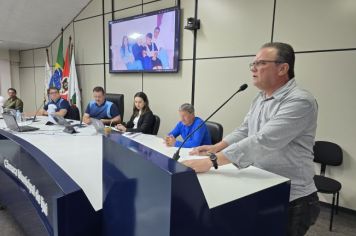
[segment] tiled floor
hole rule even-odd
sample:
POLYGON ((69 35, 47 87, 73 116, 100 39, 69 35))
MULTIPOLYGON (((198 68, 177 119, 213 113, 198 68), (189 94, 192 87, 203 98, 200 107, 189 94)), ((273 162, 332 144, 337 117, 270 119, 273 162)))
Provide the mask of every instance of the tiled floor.
POLYGON ((356 215, 339 211, 338 215, 334 215, 333 228, 332 232, 329 231, 330 213, 330 209, 322 205, 321 211, 316 224, 311 227, 308 232, 306 236, 356 236, 356 215))
MULTIPOLYGON (((333 231, 329 232, 330 209, 323 206, 321 208, 321 212, 317 221, 315 225, 311 227, 306 236, 356 236, 356 215, 351 214, 343 212, 339 212, 339 214, 334 217, 333 231)), ((6 210, 0 210, 0 236, 25 236, 21 229, 11 216, 7 212, 6 210)))

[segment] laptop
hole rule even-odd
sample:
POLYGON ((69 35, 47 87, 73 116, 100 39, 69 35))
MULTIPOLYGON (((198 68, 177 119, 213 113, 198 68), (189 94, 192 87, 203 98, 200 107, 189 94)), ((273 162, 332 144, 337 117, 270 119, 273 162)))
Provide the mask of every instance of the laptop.
POLYGON ((104 130, 105 126, 102 121, 99 120, 94 118, 91 118, 91 123, 94 127, 97 133, 104 134, 104 130))
POLYGON ((14 131, 21 132, 26 132, 39 130, 39 128, 30 126, 19 126, 14 116, 8 113, 3 113, 2 115, 6 125, 9 129, 14 131))
POLYGON ((68 121, 63 117, 55 114, 54 114, 52 115, 51 115, 56 123, 59 125, 66 126, 64 127, 70 126, 70 122, 68 121))
POLYGON ((104 134, 105 134, 105 130, 106 128, 110 128, 110 132, 119 133, 125 133, 113 127, 108 126, 104 125, 102 121, 94 118, 90 118, 91 122, 91 123, 94 127, 97 133, 104 134))
POLYGON ((54 115, 56 114, 52 115, 54 121, 59 125, 61 125, 65 127, 65 129, 63 131, 67 133, 74 134, 72 133, 77 133, 77 132, 74 128, 70 123, 72 122, 70 121, 68 121, 64 118, 58 115, 54 115))

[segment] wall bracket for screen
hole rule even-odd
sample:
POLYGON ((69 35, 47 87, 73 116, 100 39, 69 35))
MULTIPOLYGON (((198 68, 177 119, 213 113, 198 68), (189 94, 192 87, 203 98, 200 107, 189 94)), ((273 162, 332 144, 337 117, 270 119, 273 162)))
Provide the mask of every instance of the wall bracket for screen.
POLYGON ((188 17, 190 18, 187 18, 185 27, 184 28, 184 29, 191 30, 196 30, 200 29, 200 19, 197 19, 193 17, 188 17))

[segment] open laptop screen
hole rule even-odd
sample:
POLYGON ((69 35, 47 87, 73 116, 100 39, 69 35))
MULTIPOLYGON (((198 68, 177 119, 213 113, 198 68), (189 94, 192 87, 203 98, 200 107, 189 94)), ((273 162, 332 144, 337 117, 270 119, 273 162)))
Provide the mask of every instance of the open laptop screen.
POLYGON ((6 125, 10 130, 19 131, 19 127, 14 116, 8 113, 4 113, 2 114, 6 125))

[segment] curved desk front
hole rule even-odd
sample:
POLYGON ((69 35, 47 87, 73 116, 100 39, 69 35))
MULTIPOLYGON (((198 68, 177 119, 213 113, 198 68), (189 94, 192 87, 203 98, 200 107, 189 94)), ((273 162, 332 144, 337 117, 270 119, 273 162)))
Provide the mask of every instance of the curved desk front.
MULTIPOLYGON (((101 148, 101 137, 88 134, 73 136, 60 132, 64 128, 57 126, 45 126, 44 121, 31 124, 40 128, 39 131, 24 133, 12 132, 0 128, 0 201, 14 217, 28 235, 40 236, 45 235, 74 235, 100 235, 101 225, 101 148)), ((0 127, 4 128, 4 123, 0 119, 0 127)))
MULTIPOLYGON (((177 148, 165 147, 163 139, 156 136, 141 134, 128 135, 114 134, 103 139, 103 236, 115 236, 119 231, 121 236, 146 236, 150 235, 159 236, 195 236, 199 235, 210 236, 222 235, 227 236, 284 236, 286 232, 289 199, 290 183, 288 179, 252 166, 239 170, 232 164, 201 174, 196 174, 193 170, 170 158, 177 148)), ((188 158, 188 149, 181 149, 181 160, 188 158)))
MULTIPOLYGON (((238 170, 232 165, 224 166, 218 170, 198 175, 191 169, 171 159, 176 148, 167 148, 160 137, 140 134, 129 136, 114 134, 108 137, 97 136, 93 127, 79 128, 80 133, 73 135, 63 133, 60 126, 45 126, 43 121, 31 125, 39 127, 39 131, 28 133, 16 133, 0 129, 0 202, 7 207, 10 212, 22 226, 27 235, 104 236, 118 235, 125 236, 153 236, 228 235, 284 235, 286 223, 289 194, 289 180, 285 178, 254 167, 238 170)), ((189 150, 182 149, 182 160, 189 150)), ((0 128, 5 126, 0 119, 0 128)))

